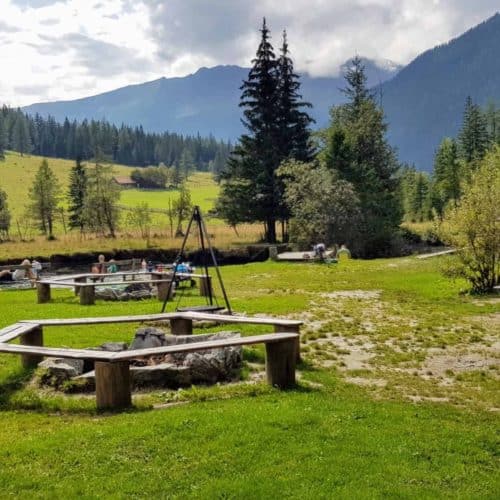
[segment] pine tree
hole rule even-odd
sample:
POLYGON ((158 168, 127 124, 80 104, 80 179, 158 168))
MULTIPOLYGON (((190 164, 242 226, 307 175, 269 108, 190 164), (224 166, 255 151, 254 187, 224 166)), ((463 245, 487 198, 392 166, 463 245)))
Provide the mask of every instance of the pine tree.
POLYGON ((7 148, 7 137, 5 125, 5 121, 3 115, 4 114, 0 112, 0 159, 4 158, 5 149, 7 148))
POLYGON ((461 172, 462 168, 458 159, 458 150, 455 140, 446 137, 441 143, 435 157, 432 185, 432 205, 441 217, 446 206, 451 200, 456 206, 461 194, 461 172))
POLYGON ((71 170, 69 183, 68 198, 69 226, 72 229, 78 229, 83 233, 85 226, 84 210, 87 185, 87 180, 86 169, 82 164, 80 158, 77 158, 75 166, 71 170))
POLYGON ((11 215, 8 207, 7 198, 7 194, 0 187, 0 240, 8 238, 11 219, 11 215))
POLYGON ((277 61, 270 40, 270 34, 264 19, 261 31, 261 40, 248 77, 241 87, 242 93, 240 107, 244 108, 244 117, 242 121, 248 132, 240 137, 239 142, 227 164, 227 169, 223 176, 224 182, 218 208, 220 213, 227 221, 238 222, 260 221, 264 223, 266 241, 276 242, 276 222, 281 204, 281 198, 276 185, 275 171, 280 163, 280 154, 276 146, 279 134, 277 99, 278 73, 277 61))
POLYGON ((462 127, 458 136, 460 157, 465 162, 474 168, 474 165, 483 158, 489 146, 489 140, 486 120, 478 105, 473 102, 469 95, 466 100, 462 127))
POLYGON ((308 105, 300 101, 299 83, 291 62, 285 36, 281 58, 277 61, 270 40, 270 34, 264 19, 261 31, 261 40, 247 80, 243 83, 240 107, 244 108, 244 116, 243 123, 248 132, 240 137, 239 141, 227 163, 226 169, 221 177, 223 181, 221 195, 218 202, 218 212, 232 225, 242 222, 264 222, 265 238, 268 242, 276 242, 276 222, 280 219, 284 223, 288 217, 288 211, 284 202, 284 183, 275 173, 282 161, 288 158, 309 159, 311 154, 308 127, 312 120, 300 109, 308 105))
POLYGON ((294 159, 301 162, 307 162, 312 159, 314 152, 311 145, 309 126, 315 121, 302 109, 313 107, 310 103, 302 101, 302 97, 299 93, 300 89, 300 84, 299 77, 294 71, 293 62, 289 55, 289 53, 286 30, 284 31, 280 57, 278 61, 278 72, 279 76, 277 92, 278 96, 280 135, 280 143, 282 159, 294 159))
POLYGON ((57 177, 50 168, 46 159, 43 159, 41 164, 38 170, 29 193, 30 204, 28 206, 28 212, 38 224, 42 232, 50 239, 54 238, 53 228, 60 196, 60 186, 57 177))
POLYGON ((111 237, 116 237, 116 232, 119 217, 118 204, 120 196, 120 187, 114 182, 111 167, 96 163, 95 167, 86 169, 87 181, 87 186, 84 201, 84 217, 85 225, 97 232, 103 234, 108 230, 111 237))
POLYGON ((374 97, 367 88, 364 67, 360 59, 355 57, 345 76, 347 87, 343 90, 348 99, 346 104, 332 109, 332 122, 330 127, 323 135, 325 146, 319 156, 321 161, 329 168, 335 171, 340 178, 352 183, 359 197, 363 219, 360 229, 360 238, 356 249, 357 253, 365 257, 387 254, 390 250, 392 241, 401 221, 401 208, 398 187, 399 180, 396 176, 399 166, 394 151, 388 143, 386 137, 387 126, 384 121, 383 112, 376 103, 374 97))
POLYGON ((19 111, 15 120, 12 133, 12 145, 13 149, 19 152, 22 156, 26 153, 31 153, 32 145, 29 130, 28 122, 25 116, 19 111))

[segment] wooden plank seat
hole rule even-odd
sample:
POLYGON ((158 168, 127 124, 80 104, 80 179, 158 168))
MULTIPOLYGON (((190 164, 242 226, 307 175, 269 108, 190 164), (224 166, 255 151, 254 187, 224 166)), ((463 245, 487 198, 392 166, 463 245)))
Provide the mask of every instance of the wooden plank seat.
POLYGON ((264 343, 266 347, 266 374, 269 383, 281 388, 286 388, 295 384, 295 364, 300 358, 300 344, 299 329, 302 321, 268 317, 253 317, 192 312, 183 312, 104 317, 27 320, 0 329, 0 352, 20 355, 22 364, 26 368, 36 367, 44 356, 70 358, 89 359, 95 362, 97 408, 119 408, 130 406, 131 400, 129 366, 130 359, 170 353, 194 351, 226 347, 264 343), (139 323, 161 321, 169 321, 172 335, 192 334, 193 322, 213 319, 218 323, 227 324, 231 323, 269 325, 274 327, 275 333, 194 343, 131 351, 115 352, 49 347, 43 347, 43 327, 67 327, 73 325, 92 325, 118 323, 139 323), (17 337, 21 345, 8 344, 17 337))
MULTIPOLYGON (((22 355, 24 367, 36 366, 44 356, 66 358, 94 360, 95 364, 96 402, 98 409, 117 409, 129 407, 132 403, 131 394, 129 362, 133 359, 142 358, 162 354, 170 354, 200 351, 228 347, 258 344, 266 344, 266 376, 268 383, 281 389, 292 388, 295 384, 295 371, 296 367, 295 344, 299 334, 283 332, 276 333, 218 340, 207 341, 171 346, 116 352, 110 352, 81 349, 56 348, 31 345, 14 345, 0 342, 0 352, 22 355)), ((38 332, 41 339, 41 330, 39 326, 31 325, 24 325, 31 327, 31 332, 38 332)))
POLYGON ((211 305, 201 305, 197 306, 190 306, 179 308, 177 308, 177 311, 182 312, 187 312, 191 311, 198 312, 207 312, 209 313, 221 311, 225 309, 225 307, 223 306, 211 305))
MULTIPOLYGON (((108 261, 103 263, 106 268, 114 264, 120 268, 121 267, 130 267, 133 271, 137 268, 140 267, 141 259, 135 258, 131 258, 133 259, 114 260, 113 262, 108 261)), ((95 265, 99 265, 102 263, 96 262, 91 265, 93 266, 95 265)))
MULTIPOLYGON (((138 280, 117 281, 94 281, 90 282, 82 281, 88 277, 91 279, 96 277, 96 274, 77 277, 69 280, 65 279, 44 279, 36 281, 37 291, 37 299, 38 303, 46 303, 50 301, 51 297, 51 285, 73 287, 76 293, 80 298, 80 304, 85 305, 91 305, 95 303, 95 287, 104 287, 124 285, 128 286, 132 284, 152 284, 156 286, 158 291, 158 300, 163 302, 168 292, 171 279, 159 279, 151 277, 138 280)), ((105 276, 114 276, 114 274, 108 274, 105 276)))

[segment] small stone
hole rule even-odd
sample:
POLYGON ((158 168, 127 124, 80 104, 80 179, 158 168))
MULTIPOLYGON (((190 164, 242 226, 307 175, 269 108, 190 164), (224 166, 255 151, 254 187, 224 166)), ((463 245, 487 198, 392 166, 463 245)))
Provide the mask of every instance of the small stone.
POLYGON ((114 352, 119 352, 124 351, 128 349, 128 344, 125 342, 107 342, 105 343, 104 343, 100 346, 101 350, 105 351, 114 352))

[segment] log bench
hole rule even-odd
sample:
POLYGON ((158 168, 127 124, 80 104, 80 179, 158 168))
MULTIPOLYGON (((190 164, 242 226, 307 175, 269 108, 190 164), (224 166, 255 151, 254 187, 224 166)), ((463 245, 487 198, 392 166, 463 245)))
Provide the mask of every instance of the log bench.
POLYGON ((298 354, 300 321, 271 318, 252 318, 241 316, 230 316, 199 313, 160 313, 162 314, 92 318, 84 318, 33 320, 22 321, 0 330, 0 353, 20 354, 23 367, 34 368, 46 357, 68 358, 90 360, 95 363, 96 403, 98 409, 119 409, 131 406, 130 370, 129 366, 130 360, 165 354, 200 351, 227 347, 260 344, 265 344, 266 352, 266 376, 268 383, 281 389, 291 388, 295 383, 295 370, 298 354), (270 333, 237 338, 233 338, 118 352, 97 351, 93 350, 50 347, 43 346, 43 327, 141 322, 148 321, 170 321, 173 335, 192 333, 192 321, 215 318, 219 322, 224 323, 242 323, 274 325, 275 333, 270 333), (20 339, 20 344, 9 344, 16 338, 20 339))
MULTIPOLYGON (((49 279, 41 279, 36 282, 38 303, 46 303, 50 301, 51 297, 51 285, 73 287, 75 291, 75 295, 80 295, 80 303, 83 305, 91 305, 95 303, 95 286, 104 286, 140 283, 148 283, 157 286, 158 292, 158 300, 164 302, 170 288, 170 295, 169 299, 172 298, 174 291, 173 287, 169 286, 172 279, 172 273, 155 271, 147 272, 141 270, 139 271, 127 271, 112 273, 84 273, 52 277, 49 279), (111 278, 111 282, 103 280, 111 278)), ((194 277, 200 279, 200 296, 206 296, 213 295, 211 277, 203 274, 190 274, 180 273, 176 276, 185 277, 194 277)))
MULTIPOLYGON (((80 296, 80 304, 85 305, 93 305, 95 302, 95 287, 102 287, 118 285, 143 284, 152 284, 156 286, 158 291, 158 300, 163 302, 168 292, 171 279, 158 279, 153 277, 139 280, 117 281, 100 281, 100 276, 116 276, 113 274, 99 275, 98 281, 92 282, 87 282, 85 277, 76 277, 70 280, 54 279, 45 279, 36 281, 37 293, 37 302, 41 304, 51 301, 51 285, 74 287, 76 295, 80 296)), ((97 275, 91 274, 92 278, 95 279, 97 275)))

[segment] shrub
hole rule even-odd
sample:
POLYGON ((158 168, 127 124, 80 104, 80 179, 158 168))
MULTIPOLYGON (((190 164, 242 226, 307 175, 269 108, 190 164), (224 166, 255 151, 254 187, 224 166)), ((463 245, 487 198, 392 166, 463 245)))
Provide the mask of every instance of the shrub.
POLYGON ((500 266, 500 205, 499 201, 500 185, 500 147, 495 147, 485 158, 478 169, 473 175, 470 182, 464 186, 463 195, 456 207, 451 206, 446 209, 444 217, 440 227, 440 235, 445 242, 457 248, 458 259, 450 272, 465 278, 470 282, 473 292, 480 293, 491 291, 499 282, 500 266))

